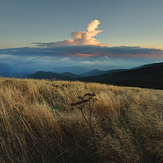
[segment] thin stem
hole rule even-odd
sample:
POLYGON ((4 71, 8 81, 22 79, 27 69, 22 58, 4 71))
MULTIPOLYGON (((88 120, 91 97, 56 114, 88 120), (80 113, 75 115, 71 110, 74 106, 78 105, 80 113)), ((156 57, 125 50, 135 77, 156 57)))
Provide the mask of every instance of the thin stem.
POLYGON ((91 122, 92 110, 91 108, 90 110, 90 126, 92 126, 91 122))
MULTIPOLYGON (((80 109, 83 116, 86 121, 90 127, 92 133, 94 146, 95 150, 96 148, 95 136, 93 128, 91 124, 92 123, 89 123, 84 114, 82 109, 80 109)), ((91 109, 90 111, 92 112, 91 109)), ((91 115, 91 114, 90 113, 90 115, 91 115)))
POLYGON ((103 139, 109 134, 107 132, 99 141, 99 142, 103 139))
POLYGON ((83 116, 86 121, 89 125, 91 128, 90 124, 86 118, 84 114, 82 109, 80 109, 83 116))

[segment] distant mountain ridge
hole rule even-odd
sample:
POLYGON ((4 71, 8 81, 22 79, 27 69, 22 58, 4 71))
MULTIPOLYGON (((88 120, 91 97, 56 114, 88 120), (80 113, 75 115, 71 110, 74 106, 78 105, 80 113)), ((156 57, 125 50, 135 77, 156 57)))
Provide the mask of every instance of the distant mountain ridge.
MULTIPOLYGON (((146 88, 152 88, 163 89, 163 62, 159 63, 156 63, 144 65, 130 69, 120 69, 104 70, 94 69, 90 71, 88 71, 79 75, 68 72, 72 69, 76 69, 79 68, 80 70, 84 67, 80 66, 71 66, 65 70, 69 71, 67 72, 59 73, 48 71, 38 71, 29 75, 26 75, 30 73, 24 72, 20 72, 20 73, 12 71, 10 72, 2 72, 6 70, 12 69, 12 65, 10 68, 10 66, 6 64, 0 63, 0 75, 6 77, 22 77, 38 79, 46 79, 67 80, 76 80, 88 82, 98 82, 124 86, 134 86, 146 88), (25 76, 22 75, 24 74, 25 76)), ((85 71, 88 67, 88 69, 93 68, 88 66, 82 71, 85 71)))
POLYGON ((100 71, 99 69, 95 69, 93 70, 92 70, 88 72, 80 74, 80 76, 84 77, 93 76, 101 75, 102 74, 107 73, 107 71, 100 71))
POLYGON ((132 69, 130 70, 135 69, 146 67, 152 66, 163 65, 163 62, 158 62, 160 63, 155 63, 145 64, 137 67, 131 68, 132 69))
POLYGON ((77 79, 81 81, 94 82, 99 82, 112 84, 128 86, 134 86, 150 88, 154 88, 163 89, 163 63, 159 63, 161 64, 153 64, 148 66, 144 66, 140 68, 128 70, 123 70, 120 72, 112 71, 112 73, 108 73, 110 72, 97 76, 84 77, 77 79))
POLYGON ((61 74, 57 73, 49 72, 41 71, 37 71, 39 72, 36 72, 33 74, 25 76, 26 78, 41 79, 51 79, 66 80, 74 80, 80 77, 79 75, 78 77, 78 75, 67 72, 61 74))
POLYGON ((86 73, 95 69, 99 69, 100 71, 104 70, 103 71, 114 69, 121 68, 123 67, 117 66, 105 66, 96 64, 88 66, 81 66, 77 65, 64 67, 55 67, 54 65, 38 64, 34 62, 20 63, 14 64, 16 65, 11 65, 1 62, 0 63, 0 75, 6 77, 17 77, 17 75, 15 76, 16 73, 19 73, 19 77, 23 77, 24 73, 28 72, 28 74, 32 74, 38 71, 48 71, 61 74, 62 73, 67 72, 72 73, 78 75, 83 74, 81 73, 86 73))
POLYGON ((106 71, 114 69, 122 68, 124 67, 118 66, 104 66, 96 64, 88 66, 79 66, 77 65, 65 67, 54 67, 51 71, 58 73, 68 72, 79 75, 85 73, 90 72, 88 71, 92 71, 96 69, 97 69, 101 71, 106 71))
POLYGON ((13 71, 12 70, 12 66, 9 65, 5 63, 1 62, 0 63, 0 73, 9 72, 13 71))

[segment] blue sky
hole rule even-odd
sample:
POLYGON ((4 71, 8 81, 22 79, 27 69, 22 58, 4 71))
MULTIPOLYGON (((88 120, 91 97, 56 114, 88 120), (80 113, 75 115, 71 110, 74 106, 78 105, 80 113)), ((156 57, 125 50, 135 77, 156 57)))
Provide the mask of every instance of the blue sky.
POLYGON ((43 48, 45 58, 53 55, 47 52, 49 48, 55 48, 54 43, 60 41, 61 44, 57 46, 63 47, 62 55, 58 56, 55 49, 53 53, 55 58, 56 55, 62 59, 68 57, 72 60, 71 50, 77 49, 75 53, 78 55, 72 55, 80 59, 82 56, 81 54, 85 54, 85 61, 89 61, 90 56, 106 56, 112 58, 126 58, 151 59, 150 63, 158 60, 163 61, 163 31, 162 33, 163 25, 162 17, 163 13, 162 7, 163 5, 163 0, 137 0, 135 1, 129 0, 73 0, 9 0, 1 0, 0 9, 0 58, 2 62, 5 54, 7 59, 10 55, 17 57, 18 55, 25 59, 32 56, 32 57, 36 58, 40 55, 35 53, 36 49, 40 52, 43 48), (86 46, 86 50, 88 45, 93 45, 92 50, 94 47, 94 52, 89 52, 86 56, 87 50, 80 51, 80 56, 77 48, 78 44, 69 44, 69 53, 66 53, 65 49, 62 43, 63 40, 73 40, 71 33, 77 31, 85 31, 84 34, 88 35, 87 26, 92 20, 98 20, 97 25, 98 28, 93 29, 93 31, 104 30, 98 33, 94 36, 91 37, 97 40, 94 41, 100 44, 89 44, 84 41, 80 45, 86 46), (106 52, 106 48, 101 48, 101 52, 96 46, 100 46, 103 44, 108 44, 108 53, 106 52), (116 47, 118 49, 116 54, 111 51, 116 47), (53 42, 53 47, 46 46, 44 45, 49 45, 53 42), (25 48, 22 47, 30 47, 30 52, 25 48), (15 53, 15 51, 21 51, 21 54, 15 53), (106 54, 102 54, 104 50, 106 54), (130 46, 131 51, 128 50, 130 46), (124 55, 124 48, 126 53, 124 55), (132 52, 136 49, 137 51, 132 52), (148 47, 148 52, 146 51, 148 47))

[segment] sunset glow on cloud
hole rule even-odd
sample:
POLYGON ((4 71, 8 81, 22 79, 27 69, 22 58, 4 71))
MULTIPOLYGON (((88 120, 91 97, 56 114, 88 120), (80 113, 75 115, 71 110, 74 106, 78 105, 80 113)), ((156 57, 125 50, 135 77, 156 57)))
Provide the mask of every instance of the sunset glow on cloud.
POLYGON ((145 64, 163 62, 163 21, 162 21, 163 9, 162 11, 163 1, 159 0, 153 1, 146 0, 144 1, 140 0, 134 1, 128 0, 124 1, 120 0, 116 1, 99 0, 91 1, 87 0, 77 1, 66 1, 62 0, 56 1, 44 1, 42 0, 38 1, 21 1, 17 2, 13 1, 1 1, 0 8, 1 15, 0 20, 1 24, 0 37, 0 63, 8 64, 13 66, 19 64, 21 68, 18 69, 17 72, 21 71, 28 72, 29 69, 33 71, 44 70, 50 71, 54 70, 54 67, 61 67, 79 65, 85 66, 90 65, 120 66, 128 68, 145 64))
POLYGON ((91 45, 101 46, 105 46, 109 45, 107 44, 100 43, 97 39, 93 38, 98 35, 96 34, 103 32, 103 30, 97 30, 98 26, 100 23, 100 21, 98 20, 92 20, 87 26, 87 31, 76 31, 71 33, 71 35, 73 39, 71 39, 60 41, 48 43, 32 43, 37 45, 35 46, 50 47, 67 46, 82 45, 91 45))
POLYGON ((87 53, 77 53, 73 56, 82 57, 80 58, 85 58, 95 56, 99 56, 99 53, 85 54, 87 53))

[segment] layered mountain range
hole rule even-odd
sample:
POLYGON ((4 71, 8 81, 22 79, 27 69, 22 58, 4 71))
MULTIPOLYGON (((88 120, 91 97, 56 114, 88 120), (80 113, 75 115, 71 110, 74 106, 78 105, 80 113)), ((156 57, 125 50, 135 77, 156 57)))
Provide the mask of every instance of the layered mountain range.
POLYGON ((2 63, 0 63, 0 75, 4 77, 14 77, 29 78, 38 79, 42 79, 69 80, 75 80, 87 82, 97 82, 111 84, 125 86, 133 86, 147 88, 163 89, 163 62, 159 63, 155 63, 146 65, 144 65, 130 69, 120 69, 120 67, 103 66, 97 65, 89 66, 83 67, 85 66, 81 66, 59 67, 53 67, 52 71, 36 71, 35 73, 31 73, 30 67, 27 72, 22 72, 22 68, 21 71, 18 72, 14 71, 19 69, 17 68, 23 66, 26 67, 24 65, 20 65, 10 66, 6 64, 2 63))

